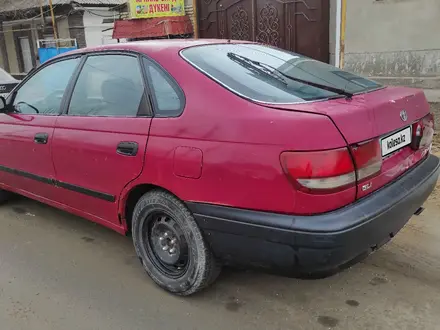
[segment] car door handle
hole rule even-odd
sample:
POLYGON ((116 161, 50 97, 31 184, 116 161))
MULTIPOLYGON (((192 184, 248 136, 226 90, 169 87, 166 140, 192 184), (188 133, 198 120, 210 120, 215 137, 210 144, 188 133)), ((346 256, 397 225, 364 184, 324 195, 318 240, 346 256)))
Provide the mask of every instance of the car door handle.
POLYGON ((138 151, 138 143, 134 142, 130 142, 122 141, 124 142, 120 142, 117 147, 117 153, 121 155, 128 156, 136 156, 138 151))
POLYGON ((48 136, 50 136, 46 133, 37 133, 34 138, 34 142, 38 144, 47 144, 48 140, 48 136))

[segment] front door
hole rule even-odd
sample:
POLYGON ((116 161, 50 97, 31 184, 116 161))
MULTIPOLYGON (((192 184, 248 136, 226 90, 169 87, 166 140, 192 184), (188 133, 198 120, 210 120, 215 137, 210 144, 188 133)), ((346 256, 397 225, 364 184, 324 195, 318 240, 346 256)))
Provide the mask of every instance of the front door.
POLYGON ((103 221, 118 225, 119 220, 117 214, 119 196, 126 185, 140 175, 144 165, 144 157, 151 120, 140 64, 136 55, 108 54, 90 54, 87 58, 76 82, 66 113, 57 119, 52 149, 54 163, 58 184, 62 191, 58 197, 60 202, 99 218, 103 221))
POLYGON ((255 41, 261 43, 275 46, 302 54, 321 61, 329 63, 329 0, 323 0, 198 0, 199 14, 199 27, 200 37, 255 41))
POLYGON ((4 184, 27 192, 40 197, 51 199, 56 195, 53 183, 55 173, 51 155, 51 147, 56 119, 60 112, 61 103, 67 86, 79 62, 79 58, 71 58, 55 62, 43 67, 22 84, 17 91, 10 95, 8 102, 12 104, 13 112, 0 114, 0 181, 4 184))

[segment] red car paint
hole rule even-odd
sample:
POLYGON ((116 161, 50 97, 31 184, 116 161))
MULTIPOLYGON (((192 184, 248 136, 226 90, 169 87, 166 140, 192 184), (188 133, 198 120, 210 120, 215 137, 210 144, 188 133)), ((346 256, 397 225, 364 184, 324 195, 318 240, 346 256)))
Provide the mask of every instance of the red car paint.
MULTIPOLYGON (((381 90, 354 96, 351 100, 333 100, 309 104, 287 105, 276 105, 277 108, 282 109, 312 113, 320 113, 329 116, 341 132, 348 145, 380 137, 404 127, 425 116, 429 111, 429 105, 422 91, 403 87, 389 87, 381 90), (404 123, 397 114, 404 108, 408 114, 408 120, 404 123)), ((358 185, 357 198, 362 197, 385 185, 425 157, 427 150, 414 151, 408 146, 384 159, 381 172, 378 176, 370 179, 371 188, 366 191, 361 190, 364 183, 358 185)))
POLYGON ((341 99, 300 104, 259 104, 239 97, 206 76, 184 60, 179 54, 182 49, 193 46, 227 42, 220 40, 182 41, 156 41, 111 45, 76 51, 76 53, 94 53, 112 50, 142 53, 153 59, 172 75, 185 93, 186 102, 183 114, 175 118, 119 118, 52 116, 0 114, 0 150, 3 155, 2 166, 37 175, 61 183, 52 185, 8 172, 0 172, 0 186, 84 217, 124 234, 128 230, 127 203, 132 192, 156 185, 171 192, 182 200, 288 214, 317 214, 343 207, 386 184, 426 156, 427 150, 414 151, 408 146, 384 159, 381 173, 368 181, 372 189, 362 190, 363 182, 356 186, 329 194, 311 194, 295 188, 281 166, 280 155, 287 151, 317 151, 341 148, 385 135, 405 126, 398 116, 403 107, 408 112, 408 124, 428 115, 429 107, 421 91, 404 88, 387 88, 355 96, 350 100, 341 99), (127 157, 116 154, 115 149, 119 141, 135 141, 140 145, 137 157, 127 157), (64 183, 103 193, 115 199, 106 200, 63 188, 64 183), (48 132, 49 144, 35 145, 33 139, 37 132, 48 132))

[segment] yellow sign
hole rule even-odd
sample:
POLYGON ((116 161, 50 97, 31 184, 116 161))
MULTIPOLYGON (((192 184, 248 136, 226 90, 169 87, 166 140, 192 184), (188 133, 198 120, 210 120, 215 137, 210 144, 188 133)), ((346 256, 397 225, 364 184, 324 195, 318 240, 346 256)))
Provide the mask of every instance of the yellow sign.
POLYGON ((184 0, 130 0, 130 4, 131 18, 147 18, 160 17, 177 16, 181 16, 185 15, 184 4, 184 0))

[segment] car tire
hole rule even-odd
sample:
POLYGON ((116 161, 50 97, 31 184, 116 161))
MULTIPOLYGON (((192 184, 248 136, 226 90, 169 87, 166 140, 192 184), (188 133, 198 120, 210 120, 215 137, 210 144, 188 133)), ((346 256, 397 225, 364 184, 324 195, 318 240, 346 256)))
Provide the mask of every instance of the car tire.
POLYGON ((4 190, 1 190, 0 188, 0 204, 2 204, 8 201, 11 197, 12 193, 8 191, 4 190))
POLYGON ((220 273, 221 267, 203 237, 192 215, 183 202, 174 196, 162 190, 153 190, 142 196, 136 205, 133 213, 132 230, 133 241, 137 255, 149 276, 162 288, 176 295, 188 296, 201 290, 213 283, 220 273))

